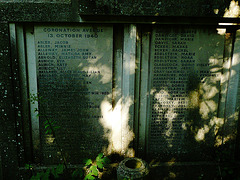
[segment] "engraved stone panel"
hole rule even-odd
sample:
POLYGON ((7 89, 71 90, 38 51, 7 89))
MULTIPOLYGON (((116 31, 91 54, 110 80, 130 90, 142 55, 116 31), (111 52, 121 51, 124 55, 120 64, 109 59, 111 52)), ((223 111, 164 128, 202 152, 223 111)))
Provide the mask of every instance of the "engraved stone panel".
POLYGON ((188 157, 183 155, 191 153, 201 158, 207 149, 214 146, 215 141, 214 137, 218 129, 217 116, 221 74, 221 70, 223 59, 223 51, 224 37, 217 34, 216 28, 209 29, 201 27, 162 27, 158 26, 153 29, 151 44, 150 75, 151 80, 150 85, 150 103, 148 143, 148 153, 150 157, 158 158, 167 160, 178 157, 177 155, 181 153, 181 158, 187 160, 188 157), (203 146, 200 151, 200 146, 203 146))
POLYGON ((75 164, 80 163, 83 158, 93 157, 102 150, 103 146, 107 143, 103 136, 103 129, 99 121, 102 117, 100 107, 101 103, 105 97, 112 93, 112 58, 113 34, 111 26, 86 25, 82 26, 34 26, 37 66, 38 88, 39 95, 44 100, 40 100, 40 121, 41 143, 43 155, 43 162, 47 164, 51 164, 59 162, 59 151, 55 142, 51 142, 51 136, 45 133, 46 131, 44 122, 48 119, 55 122, 54 126, 61 126, 56 131, 56 139, 60 145, 69 162, 75 164))
POLYGON ((71 0, 1 0, 1 2, 6 2, 6 3, 10 2, 19 3, 71 3, 71 0))

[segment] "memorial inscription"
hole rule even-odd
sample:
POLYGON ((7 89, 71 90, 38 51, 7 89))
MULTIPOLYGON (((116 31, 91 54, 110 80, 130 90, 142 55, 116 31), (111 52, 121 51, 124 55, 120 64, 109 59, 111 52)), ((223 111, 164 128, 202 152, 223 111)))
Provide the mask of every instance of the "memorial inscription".
MULTIPOLYGON (((106 143, 103 137, 103 130, 99 122, 102 117, 100 107, 101 103, 106 96, 112 93, 112 53, 113 35, 111 26, 85 26, 34 26, 37 67, 38 88, 39 96, 46 100, 40 103, 40 114, 46 114, 49 119, 55 120, 57 125, 61 127, 58 131, 57 135, 59 143, 63 145, 63 149, 66 153, 71 163, 79 163, 82 158, 85 158, 99 152, 106 143)), ((44 134, 44 117, 40 117, 40 123, 41 141, 43 152, 43 162, 47 164, 57 163, 59 160, 54 143, 50 144, 47 141, 48 136, 44 134)))
POLYGON ((198 28, 180 27, 176 28, 170 27, 154 27, 151 44, 150 78, 151 76, 150 90, 151 94, 150 103, 148 146, 148 152, 150 156, 155 157, 161 155, 160 152, 167 155, 186 152, 191 150, 188 145, 184 144, 191 128, 189 125, 195 126, 189 122, 201 121, 199 128, 201 128, 203 120, 209 120, 215 116, 217 112, 218 97, 220 78, 220 68, 222 64, 223 48, 223 37, 219 36, 214 30, 209 30, 202 28, 198 28), (214 109, 208 113, 209 118, 202 111, 208 112, 203 102, 210 101, 215 103, 214 109), (210 97, 209 93, 210 91, 214 93, 210 97), (198 113, 192 114, 193 111, 198 113), (216 88, 217 90, 213 92, 216 88))

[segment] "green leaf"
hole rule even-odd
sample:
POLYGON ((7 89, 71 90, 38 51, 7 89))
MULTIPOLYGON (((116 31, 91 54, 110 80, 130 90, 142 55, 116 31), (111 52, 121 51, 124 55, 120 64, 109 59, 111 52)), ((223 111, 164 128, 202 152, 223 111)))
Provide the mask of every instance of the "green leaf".
POLYGON ((53 126, 55 123, 56 125, 56 121, 51 120, 51 121, 48 122, 53 126))
POLYGON ((90 171, 92 175, 97 176, 98 176, 98 170, 96 165, 92 165, 89 169, 89 171, 90 171))
POLYGON ((30 164, 29 166, 29 164, 25 164, 25 169, 29 169, 30 164))
POLYGON ((43 175, 41 179, 42 180, 48 180, 49 178, 49 176, 51 171, 52 170, 48 169, 47 170, 43 175))
POLYGON ((40 180, 43 173, 37 173, 37 175, 36 176, 32 176, 30 180, 40 180))
POLYGON ((29 169, 33 168, 32 165, 28 164, 25 164, 25 169, 29 169))
POLYGON ((30 180, 49 180, 50 170, 51 169, 47 169, 47 171, 46 172, 42 172, 38 173, 37 174, 36 176, 32 176, 30 180))
POLYGON ((59 175, 63 174, 64 169, 64 165, 63 164, 59 164, 56 168, 52 169, 51 172, 53 174, 54 178, 59 178, 59 175))
POLYGON ((96 159, 97 165, 100 166, 98 167, 102 169, 104 166, 110 163, 110 159, 108 157, 104 157, 103 153, 100 153, 97 157, 96 159))
POLYGON ((98 168, 103 169, 104 166, 102 162, 96 162, 98 168))
POLYGON ((50 124, 54 121, 52 119, 48 119, 44 122, 47 124, 50 124))
POLYGON ((54 177, 55 178, 59 178, 59 176, 57 172, 56 173, 56 169, 52 169, 51 172, 54 177))
POLYGON ((64 169, 64 165, 63 164, 59 164, 56 169, 57 174, 63 174, 64 169))
POLYGON ((60 128, 60 126, 56 126, 52 128, 55 129, 53 130, 58 129, 60 128))
POLYGON ((91 174, 87 174, 84 179, 85 180, 95 180, 95 176, 94 178, 91 174))
POLYGON ((102 159, 103 157, 103 153, 102 153, 98 154, 98 156, 96 157, 96 161, 98 161, 102 159))
POLYGON ((72 178, 78 178, 83 176, 83 170, 81 169, 76 169, 72 174, 72 178))
POLYGON ((90 159, 86 159, 85 161, 84 159, 85 166, 88 166, 92 164, 92 160, 90 159))
POLYGON ((51 129, 47 129, 45 133, 46 134, 51 134, 52 132, 52 130, 51 129))
POLYGON ((104 166, 110 163, 111 161, 108 157, 104 157, 102 160, 102 162, 104 166))
POLYGON ((45 130, 46 129, 51 126, 48 124, 46 124, 45 126, 45 130))

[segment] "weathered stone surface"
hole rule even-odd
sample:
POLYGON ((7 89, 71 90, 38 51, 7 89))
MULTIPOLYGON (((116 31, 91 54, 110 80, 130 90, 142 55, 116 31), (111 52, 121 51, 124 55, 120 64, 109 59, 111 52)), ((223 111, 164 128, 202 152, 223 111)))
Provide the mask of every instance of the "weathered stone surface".
POLYGON ((125 16, 123 15, 132 16, 166 16, 199 17, 222 17, 224 13, 226 8, 228 8, 231 1, 230 0, 220 1, 207 1, 209 0, 202 1, 198 0, 196 1, 182 0, 177 2, 172 0, 170 1, 144 1, 146 0, 138 1, 112 1, 114 0, 104 1, 92 0, 88 1, 72 0, 70 3, 70 0, 60 1, 44 1, 33 1, 35 2, 29 0, 24 2, 12 1, 0 2, 0 16, 2 20, 7 21, 30 21, 39 22, 43 21, 47 22, 51 21, 55 22, 64 21, 70 21, 77 22, 80 20, 79 15, 116 15, 125 16), (218 10, 217 14, 214 13, 218 10))
MULTIPOLYGON (((230 0, 221 1, 199 0, 194 1, 190 0, 181 0, 176 2, 172 0, 166 1, 153 1, 141 0, 137 1, 111 0, 58 0, 21 0, 2 0, 0 3, 0 38, 1 42, 0 47, 0 96, 0 115, 1 119, 0 132, 0 147, 1 153, 0 178, 1 180, 1 171, 5 179, 17 179, 16 177, 18 166, 19 163, 17 153, 20 152, 16 143, 21 143, 21 133, 19 134, 17 130, 21 129, 21 127, 18 123, 21 118, 19 99, 21 98, 16 93, 20 91, 12 88, 19 88, 18 80, 15 81, 19 73, 13 69, 17 67, 14 58, 10 56, 10 39, 9 37, 8 22, 25 23, 33 22, 41 23, 52 22, 50 23, 69 22, 80 22, 82 16, 89 15, 99 21, 107 21, 113 18, 115 22, 119 21, 123 22, 129 21, 129 19, 133 19, 132 23, 138 19, 148 18, 148 22, 153 23, 149 19, 158 17, 165 22, 169 23, 168 19, 163 19, 166 17, 175 19, 171 22, 178 22, 180 18, 182 23, 195 23, 195 17, 202 17, 201 22, 208 24, 211 18, 204 18, 207 17, 212 17, 216 23, 220 19, 214 19, 216 17, 222 17, 225 11, 225 9, 229 7, 230 0), (214 10, 219 10, 218 14, 214 14, 214 10), (186 22, 184 18, 189 18, 186 22)), ((208 129, 201 126, 203 124, 197 124, 196 129, 203 131, 208 129)), ((192 111, 192 117, 196 117, 197 121, 199 117, 199 112, 195 111, 192 111)), ((198 148, 207 152, 207 149, 203 149, 200 142, 198 148)), ((192 145, 196 143, 196 139, 190 134, 193 141, 192 145)), ((234 119, 234 127, 237 120, 234 119)), ((226 130, 231 132, 231 128, 226 130)), ((187 157, 190 157, 188 153, 187 157)))
POLYGON ((4 3, 0 3, 0 9, 1 9, 0 13, 1 21, 12 21, 17 22, 22 21, 27 22, 31 21, 32 22, 49 22, 49 21, 53 22, 57 22, 62 21, 62 22, 74 20, 72 9, 73 8, 69 5, 71 4, 51 3, 4 3))
MULTIPOLYGON (((38 81, 38 88, 39 96, 46 102, 39 102, 40 114, 46 115, 48 119, 56 120, 56 126, 62 127, 56 133, 56 138, 62 147, 63 151, 68 155, 68 162, 78 164, 83 159, 96 154, 101 151, 104 146, 108 146, 104 136, 104 130, 101 124, 103 120, 101 109, 101 105, 106 98, 112 94, 112 70, 113 32, 112 26, 87 25, 81 26, 35 26, 35 41, 37 70, 38 78, 35 80, 38 81)), ((46 129, 44 129, 46 118, 40 115, 40 128, 43 158, 42 160, 44 164, 55 164, 59 162, 57 151, 55 144, 47 143, 48 137, 45 133, 46 129)))
POLYGON ((4 2, 7 3, 19 3, 17 2, 24 3, 69 3, 72 1, 70 0, 2 0, 3 4, 4 2))
POLYGON ((214 13, 214 9, 219 9, 219 16, 223 15, 225 8, 229 6, 229 0, 225 1, 226 2, 220 1, 210 1, 206 0, 204 1, 196 0, 198 1, 182 0, 177 2, 173 0, 167 1, 147 1, 143 0, 137 1, 129 1, 131 0, 124 1, 118 0, 120 1, 113 1, 109 0, 103 1, 99 0, 91 1, 79 1, 79 10, 80 14, 94 14, 99 15, 97 14, 114 15, 141 15, 174 16, 212 16, 216 16, 214 13))
POLYGON ((156 157, 165 158, 169 155, 170 158, 180 155, 180 160, 186 154, 185 160, 194 160, 195 157, 200 156, 196 159, 200 160, 207 156, 207 152, 203 150, 215 146, 215 136, 221 125, 217 124, 218 118, 219 93, 221 77, 221 72, 223 61, 224 36, 218 35, 215 29, 208 29, 201 27, 164 27, 158 26, 153 30, 150 66, 151 78, 150 93, 151 91, 150 106, 150 113, 149 117, 150 121, 148 145, 148 153, 152 158, 156 157), (188 159, 189 152, 196 155, 188 159), (195 153, 200 149, 199 153, 195 153))
POLYGON ((8 23, 0 23, 0 37, 1 41, 0 48, 0 72, 1 70, 0 79, 0 109, 1 122, 0 131, 0 144, 1 156, 2 172, 3 176, 7 179, 16 179, 17 173, 11 173, 13 172, 17 172, 18 160, 17 152, 16 129, 15 115, 14 111, 13 88, 12 81, 11 60, 9 51, 10 51, 8 28, 8 23))

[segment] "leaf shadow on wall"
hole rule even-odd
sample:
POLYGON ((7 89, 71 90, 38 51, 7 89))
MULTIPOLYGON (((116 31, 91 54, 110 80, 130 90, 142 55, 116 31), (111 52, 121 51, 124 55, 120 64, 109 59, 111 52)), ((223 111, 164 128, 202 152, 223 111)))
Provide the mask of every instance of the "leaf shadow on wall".
MULTIPOLYGON (((49 119, 55 120, 57 126, 61 126, 56 131, 56 138, 63 151, 64 155, 69 163, 74 164, 80 164, 84 158, 93 158, 99 152, 101 152, 103 145, 107 144, 106 140, 98 137, 103 137, 103 128, 98 120, 102 116, 100 111, 97 115, 96 111, 99 107, 99 105, 93 103, 89 98, 89 93, 92 93, 88 86, 89 78, 86 78, 88 74, 84 71, 79 75, 69 77, 68 74, 61 74, 55 77, 49 85, 44 87, 39 87, 40 97, 47 98, 45 102, 40 104, 40 113, 45 113, 49 119), (97 153, 96 154, 92 154, 91 150, 97 153), (94 112, 90 114, 89 109, 94 112)), ((62 161, 59 150, 54 142, 50 143, 47 140, 50 136, 45 134, 46 130, 44 128, 44 117, 40 117, 40 125, 41 139, 43 154, 43 163, 48 164, 57 164, 62 161)))
MULTIPOLYGON (((198 73, 195 74, 196 70, 191 70, 187 75, 186 89, 185 91, 186 95, 183 99, 179 98, 175 98, 174 94, 171 94, 171 90, 167 84, 157 87, 153 87, 151 94, 155 101, 153 114, 159 115, 160 120, 154 120, 151 124, 150 139, 153 137, 152 142, 157 144, 151 144, 151 149, 148 150, 151 153, 150 158, 163 162, 174 161, 199 161, 206 160, 214 161, 216 157, 216 151, 220 145, 224 145, 223 139, 227 138, 225 143, 230 141, 234 143, 235 135, 236 132, 227 131, 223 133, 225 124, 227 127, 228 120, 221 117, 219 117, 219 111, 223 111, 223 109, 219 109, 219 104, 224 103, 222 97, 221 86, 226 86, 229 81, 222 81, 222 77, 226 75, 222 72, 229 73, 228 69, 223 67, 223 51, 220 47, 218 51, 219 42, 218 38, 223 39, 219 34, 216 38, 212 37, 207 41, 200 40, 199 57, 199 61, 204 60, 204 56, 209 59, 209 72, 198 73), (179 108, 182 103, 187 105, 186 110, 179 108), (207 52, 208 56, 202 55, 207 52), (167 108, 166 104, 172 105, 167 108), (213 49, 213 52, 209 51, 208 49, 213 49), (160 96, 162 100, 157 100, 160 96), (161 145, 157 145, 159 141, 161 145)), ((237 63, 231 67, 231 70, 238 69, 239 64, 237 63)), ((230 78, 236 79, 237 73, 232 73, 230 78)), ((236 129, 237 118, 232 121, 235 126, 235 131, 236 129)), ((199 72, 202 70, 198 69, 199 72)))
MULTIPOLYGON (((162 118, 159 122, 155 121, 153 133, 162 133, 161 137, 155 140, 161 142, 162 146, 153 147, 152 156, 148 160, 153 171, 162 162, 167 162, 167 167, 162 168, 163 173, 167 173, 169 179, 172 175, 174 178, 178 177, 186 178, 188 174, 192 178, 193 173, 209 178, 208 173, 200 166, 191 172, 180 170, 173 165, 179 162, 189 162, 198 161, 213 162, 217 164, 221 162, 230 162, 234 161, 236 148, 236 139, 238 127, 239 105, 236 98, 239 82, 238 78, 239 72, 239 49, 238 40, 235 41, 234 53, 232 57, 223 57, 224 51, 216 52, 208 56, 210 66, 209 75, 196 74, 193 69, 187 76, 186 89, 186 95, 187 108, 184 114, 177 106, 180 102, 171 95, 167 86, 158 87, 152 90, 152 95, 156 100, 159 94, 165 95, 165 98, 155 104, 160 110, 155 109, 154 114, 160 114, 162 118), (164 107, 163 101, 174 105, 170 108, 164 107), (226 65, 231 58, 232 64, 226 65), (176 127, 180 127, 180 134, 178 130, 176 127), (233 62, 233 57, 238 60, 233 62), (234 94, 227 95, 230 91, 234 94), (217 63, 211 63, 215 59, 217 63), (222 113, 227 110, 229 113, 222 113), (225 104, 228 100, 228 105, 225 104)), ((207 48, 212 44, 218 44, 218 40, 210 39, 210 41, 201 43, 201 46, 207 48)), ((216 170, 216 166, 207 168, 212 168, 212 177, 214 178, 223 171, 223 168, 216 170)), ((231 47, 230 43, 226 48, 231 47)))

